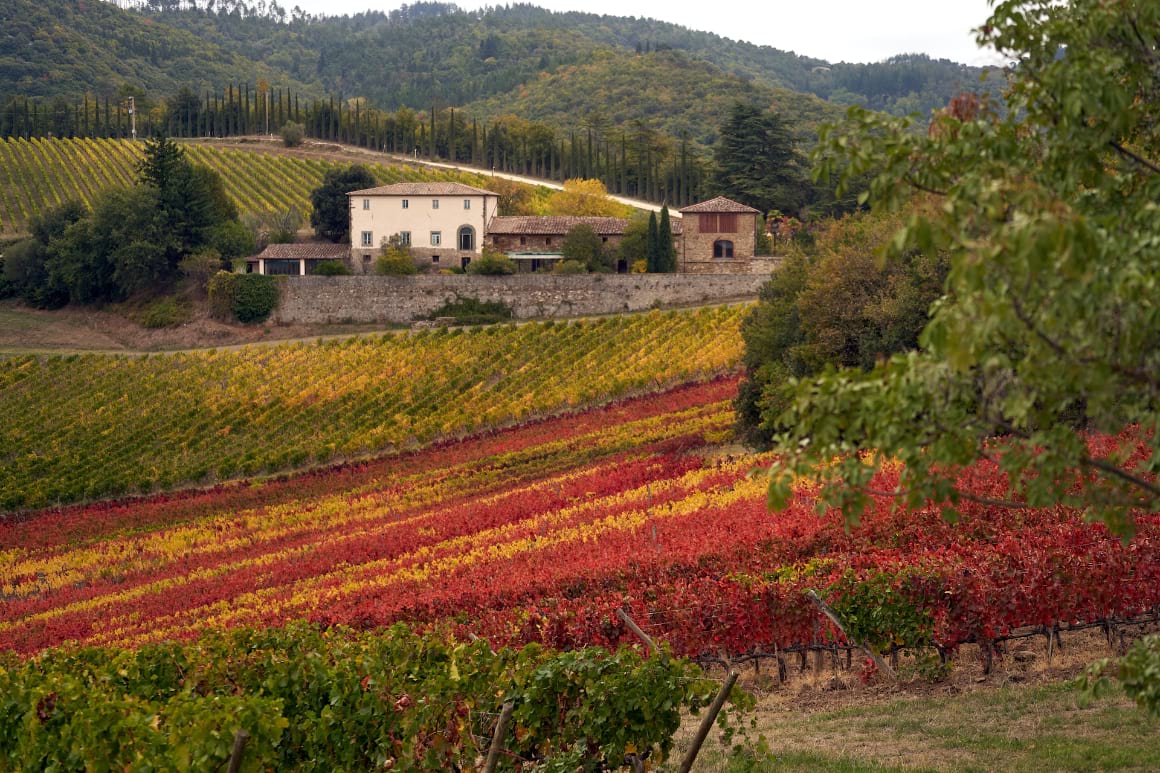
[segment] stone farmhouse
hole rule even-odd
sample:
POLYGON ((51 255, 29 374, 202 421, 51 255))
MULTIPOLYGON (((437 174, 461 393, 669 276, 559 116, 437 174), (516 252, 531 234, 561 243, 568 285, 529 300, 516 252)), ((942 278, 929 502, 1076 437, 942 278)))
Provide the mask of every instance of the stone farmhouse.
MULTIPOLYGON (((351 244, 347 245, 274 245, 248 261, 247 272, 307 275, 322 260, 345 259, 355 273, 373 273, 375 259, 388 239, 397 235, 410 250, 421 272, 466 267, 472 259, 480 256, 485 243, 509 255, 517 264, 521 273, 545 272, 562 259, 562 243, 570 230, 580 224, 588 225, 612 249, 620 244, 629 221, 621 218, 568 216, 542 217, 535 216, 499 217, 498 213, 499 194, 459 183, 434 183, 402 183, 349 192, 351 244)), ((720 196, 679 210, 680 216, 671 221, 679 273, 718 274, 768 273, 776 264, 776 259, 754 257, 758 211, 720 196)), ((617 272, 629 273, 628 261, 618 261, 617 272)))
POLYGON ((388 239, 397 234, 421 266, 439 268, 464 267, 481 253, 483 241, 498 210, 499 194, 458 183, 398 183, 349 193, 351 244, 349 250, 353 270, 357 273, 372 273, 374 259, 388 239))

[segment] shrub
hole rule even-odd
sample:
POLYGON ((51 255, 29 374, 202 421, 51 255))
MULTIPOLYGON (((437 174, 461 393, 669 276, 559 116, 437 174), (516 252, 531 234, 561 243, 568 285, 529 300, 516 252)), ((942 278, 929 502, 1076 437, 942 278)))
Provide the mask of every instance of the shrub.
POLYGON ((287 147, 296 147, 302 144, 305 134, 305 129, 304 124, 288 121, 281 127, 280 134, 284 144, 287 147))
POLYGON ((481 257, 470 262, 466 269, 466 273, 474 275, 485 275, 494 276, 515 274, 517 269, 515 262, 505 254, 490 247, 484 247, 481 257))
POLYGON ((410 251, 402 242, 400 236, 396 234, 390 237, 383 246, 380 254, 375 263, 376 274, 390 276, 406 276, 418 273, 418 269, 415 264, 410 251))
POLYGON ((186 305, 182 304, 173 296, 168 296, 154 301, 144 308, 139 319, 141 325, 146 328, 153 329, 175 327, 189 320, 190 314, 190 308, 186 305))
POLYGON ((179 268, 182 274, 190 278, 199 290, 206 289, 209 281, 216 272, 222 269, 222 255, 218 250, 211 247, 205 247, 187 256, 180 261, 179 268))
POLYGON ((235 318, 244 324, 259 323, 265 321, 276 307, 279 299, 279 289, 276 277, 256 274, 234 274, 234 302, 233 309, 235 318))
POLYGON ((585 264, 575 260, 562 260, 553 267, 552 272, 554 274, 566 275, 571 274, 580 274, 589 273, 585 264))
POLYGON ((337 260, 323 261, 317 264, 314 268, 314 275, 321 276, 342 276, 351 275, 351 270, 344 262, 337 260))
POLYGON ((513 319, 514 313, 511 307, 501 302, 484 302, 474 298, 456 298, 456 300, 445 304, 431 313, 429 319, 453 317, 459 324, 469 325, 482 324, 492 324, 513 319))
POLYGON ((264 322, 276 307, 279 299, 279 285, 276 277, 256 274, 235 274, 222 271, 211 278, 208 288, 211 316, 220 320, 235 320, 247 324, 264 322))
POLYGON ((207 287, 211 317, 221 321, 231 321, 233 317, 233 311, 235 299, 235 285, 234 280, 237 275, 224 270, 218 272, 210 278, 207 287))

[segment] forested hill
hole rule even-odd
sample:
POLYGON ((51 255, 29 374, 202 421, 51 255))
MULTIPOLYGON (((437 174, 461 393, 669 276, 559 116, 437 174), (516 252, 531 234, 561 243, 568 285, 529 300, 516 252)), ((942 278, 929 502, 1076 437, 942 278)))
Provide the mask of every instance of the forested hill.
MULTIPOLYGON (((729 92, 776 87, 810 93, 838 104, 858 103, 889 112, 925 111, 940 106, 961 89, 978 87, 979 69, 921 56, 901 56, 880 64, 834 64, 654 20, 551 12, 527 4, 469 12, 442 3, 418 3, 389 13, 369 12, 353 16, 316 18, 288 12, 276 1, 257 0, 252 7, 243 0, 142 0, 139 10, 124 10, 102 0, 7 0, 0 9, 0 99, 14 95, 75 97, 86 91, 102 97, 139 88, 160 99, 187 85, 196 91, 221 90, 228 81, 253 83, 260 79, 304 94, 362 96, 381 109, 457 106, 509 93, 569 66, 608 65, 611 59, 629 63, 637 55, 672 49, 713 68, 706 77, 729 80, 729 92)), ((569 89, 568 80, 556 79, 556 88, 569 89)))
POLYGON ((62 96, 72 100, 86 93, 99 97, 134 94, 171 95, 182 85, 223 87, 227 83, 265 79, 305 93, 322 95, 316 78, 309 83, 298 80, 274 63, 237 54, 186 30, 148 15, 126 11, 100 0, 5 0, 0 3, 0 97, 5 101, 12 96, 62 96))
POLYGON ((791 124, 802 142, 810 145, 821 122, 839 120, 844 109, 808 94, 730 75, 709 63, 677 50, 662 50, 654 53, 602 57, 588 64, 566 66, 506 93, 470 103, 466 108, 470 114, 491 120, 508 114, 550 125, 592 129, 599 135, 607 127, 620 127, 635 134, 645 128, 676 140, 687 138, 694 145, 711 146, 716 142, 721 121, 734 103, 757 104, 792 117, 791 124))

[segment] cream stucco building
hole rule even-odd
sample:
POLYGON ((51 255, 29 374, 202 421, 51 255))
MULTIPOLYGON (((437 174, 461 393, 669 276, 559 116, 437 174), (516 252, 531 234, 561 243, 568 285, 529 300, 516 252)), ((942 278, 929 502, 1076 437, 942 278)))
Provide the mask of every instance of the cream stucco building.
POLYGON ((440 268, 463 267, 480 253, 489 226, 497 211, 499 194, 459 183, 439 183, 399 183, 349 193, 351 242, 350 251, 352 267, 356 273, 372 273, 375 259, 388 239, 397 234, 411 250, 417 264, 440 268))

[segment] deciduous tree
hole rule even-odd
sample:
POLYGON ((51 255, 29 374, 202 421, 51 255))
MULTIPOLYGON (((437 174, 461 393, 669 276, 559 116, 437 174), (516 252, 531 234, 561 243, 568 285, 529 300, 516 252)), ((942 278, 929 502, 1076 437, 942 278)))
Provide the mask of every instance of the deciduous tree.
POLYGON ((808 472, 821 482, 820 500, 855 518, 870 501, 870 476, 889 458, 905 464, 896 497, 913 508, 932 501, 950 510, 968 494, 956 486, 956 474, 980 457, 994 459, 1010 477, 1012 503, 1076 506, 1121 534, 1131 534, 1136 512, 1160 509, 1160 303, 1160 57, 1157 53, 1160 5, 1125 0, 1057 2, 1017 0, 999 5, 978 36, 1011 60, 1007 110, 1000 112, 971 97, 956 100, 921 133, 908 122, 854 109, 845 126, 822 134, 819 158, 821 176, 845 163, 847 176, 873 172, 868 198, 877 208, 894 206, 913 189, 939 198, 938 207, 912 218, 893 240, 895 251, 945 252, 951 261, 945 297, 933 305, 918 352, 895 356, 870 372, 844 370, 801 381, 782 423, 783 462, 774 470, 771 492, 776 503, 788 496, 793 475, 808 472), (1128 434, 1124 450, 1100 454, 1089 449, 1077 427, 1128 434))
POLYGON ((310 221, 318 236, 337 242, 349 241, 349 202, 346 194, 353 191, 370 188, 375 185, 375 180, 369 169, 363 165, 355 164, 345 168, 337 167, 329 169, 325 174, 321 185, 312 192, 311 197, 312 209, 310 221))

